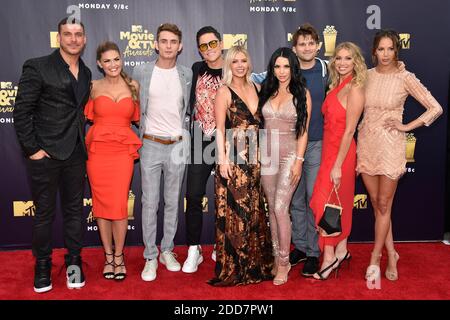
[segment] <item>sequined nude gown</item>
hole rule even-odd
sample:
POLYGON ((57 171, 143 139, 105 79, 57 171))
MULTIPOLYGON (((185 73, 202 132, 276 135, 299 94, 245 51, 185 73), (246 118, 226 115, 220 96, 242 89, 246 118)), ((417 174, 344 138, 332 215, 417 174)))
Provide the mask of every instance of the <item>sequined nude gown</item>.
POLYGON ((271 234, 272 238, 273 252, 274 256, 279 258, 280 265, 287 265, 289 262, 289 257, 291 237, 291 223, 289 209, 292 197, 297 185, 291 185, 290 171, 296 157, 297 143, 295 127, 297 115, 292 99, 280 106, 278 111, 273 110, 270 100, 266 102, 262 109, 262 113, 264 118, 265 141, 262 147, 261 160, 262 158, 262 184, 268 203, 271 234), (267 152, 264 152, 263 146, 267 148, 267 152))
POLYGON ((230 150, 231 172, 231 178, 227 180, 220 175, 218 165, 216 169, 216 257, 215 278, 207 282, 214 286, 231 286, 255 283, 272 278, 271 271, 273 263, 272 250, 268 217, 265 207, 261 179, 261 168, 258 155, 259 151, 258 132, 261 126, 261 120, 259 112, 253 115, 243 101, 231 88, 232 103, 228 110, 226 125, 226 150, 230 150))

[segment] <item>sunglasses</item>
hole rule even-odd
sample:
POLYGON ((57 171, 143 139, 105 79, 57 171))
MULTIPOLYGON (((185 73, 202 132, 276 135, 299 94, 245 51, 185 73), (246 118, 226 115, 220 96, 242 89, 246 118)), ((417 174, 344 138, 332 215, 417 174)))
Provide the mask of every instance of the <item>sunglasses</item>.
POLYGON ((199 45, 199 50, 202 52, 204 52, 208 50, 208 47, 212 49, 216 48, 218 46, 219 42, 219 40, 213 40, 207 43, 204 43, 199 45))

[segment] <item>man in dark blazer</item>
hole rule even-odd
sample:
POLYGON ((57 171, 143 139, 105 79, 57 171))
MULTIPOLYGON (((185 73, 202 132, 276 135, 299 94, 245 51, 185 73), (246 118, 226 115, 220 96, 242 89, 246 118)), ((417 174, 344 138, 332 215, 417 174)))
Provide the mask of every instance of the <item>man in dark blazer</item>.
POLYGON ((31 180, 31 189, 36 210, 34 218, 32 242, 32 250, 36 260, 34 282, 34 291, 39 293, 52 290, 51 273, 51 257, 52 253, 51 236, 56 204, 56 195, 59 188, 63 217, 64 241, 69 253, 65 255, 67 283, 68 288, 82 288, 85 282, 82 266, 81 255, 83 231, 83 195, 85 176, 86 149, 84 143, 84 119, 83 109, 89 97, 91 73, 80 58, 86 43, 84 25, 80 22, 65 18, 58 25, 57 39, 61 47, 48 56, 31 59, 24 63, 14 110, 14 123, 18 139, 26 156, 31 180))

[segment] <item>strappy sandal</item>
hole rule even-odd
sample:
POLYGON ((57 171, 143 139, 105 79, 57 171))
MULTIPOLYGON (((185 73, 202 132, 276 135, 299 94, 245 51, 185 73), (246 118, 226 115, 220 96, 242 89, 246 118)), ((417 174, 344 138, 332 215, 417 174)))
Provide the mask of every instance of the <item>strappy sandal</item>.
MULTIPOLYGON (((115 258, 119 258, 122 257, 122 260, 120 264, 116 264, 114 258, 114 269, 121 268, 121 267, 125 267, 124 259, 124 255, 123 253, 119 255, 114 255, 115 258)), ((126 272, 121 272, 115 273, 114 271, 114 280, 119 281, 121 281, 125 279, 126 277, 126 272)))
POLYGON ((318 272, 313 275, 314 279, 319 280, 323 280, 321 281, 327 280, 333 271, 335 272, 335 278, 337 277, 338 273, 338 268, 337 268, 339 260, 340 259, 336 258, 333 263, 332 263, 322 270, 318 272), (325 277, 324 274, 331 269, 330 273, 325 277))
MULTIPOLYGON (((378 257, 378 265, 376 264, 371 264, 367 267, 365 277, 366 280, 371 282, 375 281, 380 278, 381 273, 380 269, 380 265, 382 254, 379 254, 378 257)), ((371 255, 374 256, 374 255, 373 251, 371 255)))
POLYGON ((390 270, 389 267, 389 262, 386 269, 385 274, 386 278, 391 281, 395 281, 398 280, 398 276, 397 263, 399 259, 400 258, 398 253, 395 251, 391 252, 388 252, 389 261, 391 259, 393 259, 395 262, 395 268, 394 268, 390 270))
MULTIPOLYGON (((112 266, 112 267, 114 271, 115 266, 114 259, 114 253, 108 253, 104 252, 105 257, 105 261, 104 266, 112 266), (113 259, 110 261, 108 261, 108 256, 113 256, 113 259)), ((115 275, 113 271, 108 271, 110 272, 103 272, 103 277, 106 279, 111 280, 115 278, 115 275)))

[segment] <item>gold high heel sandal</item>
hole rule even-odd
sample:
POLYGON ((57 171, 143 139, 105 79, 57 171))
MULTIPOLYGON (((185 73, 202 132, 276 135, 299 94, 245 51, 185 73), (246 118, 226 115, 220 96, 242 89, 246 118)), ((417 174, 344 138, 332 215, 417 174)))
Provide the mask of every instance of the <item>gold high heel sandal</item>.
POLYGON ((291 268, 291 266, 289 262, 289 251, 285 252, 286 251, 280 251, 278 252, 277 261, 277 271, 275 276, 273 280, 273 284, 279 286, 277 285, 282 285, 286 283, 288 279, 288 274, 291 268))
POLYGON ((388 260, 388 265, 386 269, 385 274, 386 278, 391 281, 395 281, 398 280, 398 276, 397 263, 399 259, 400 258, 398 253, 395 251, 391 252, 388 252, 388 257, 389 260, 394 259, 395 263, 395 265, 394 269, 390 270, 389 269, 389 262, 388 260))
POLYGON ((274 279, 273 280, 273 284, 279 286, 277 285, 282 285, 286 283, 288 279, 288 275, 291 268, 291 266, 289 262, 287 265, 283 266, 284 265, 279 265, 278 268, 277 273, 274 279))

